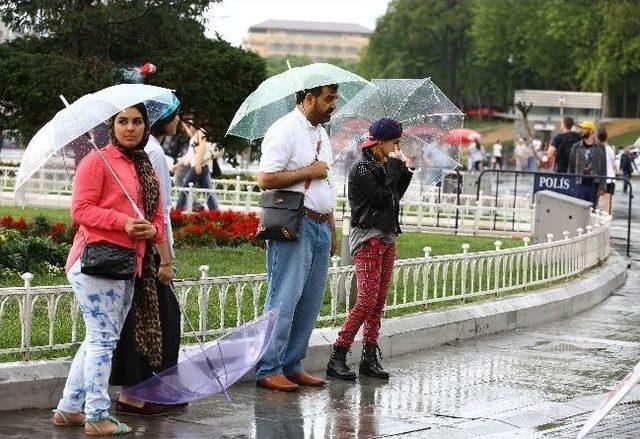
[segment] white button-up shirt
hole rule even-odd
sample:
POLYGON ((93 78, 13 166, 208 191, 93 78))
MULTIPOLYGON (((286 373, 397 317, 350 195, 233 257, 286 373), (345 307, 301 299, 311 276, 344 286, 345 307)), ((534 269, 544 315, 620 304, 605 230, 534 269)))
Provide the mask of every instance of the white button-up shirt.
POLYGON ((163 148, 155 138, 154 136, 150 136, 147 144, 144 149, 147 153, 158 178, 163 201, 164 205, 157 207, 162 209, 166 225, 166 236, 171 256, 175 256, 173 245, 172 224, 171 226, 170 212, 172 207, 171 196, 171 179, 167 162, 163 148))
MULTIPOLYGON (((329 138, 324 128, 320 125, 314 127, 297 106, 293 111, 276 121, 268 130, 262 142, 262 153, 259 166, 259 172, 266 173, 272 173, 296 170, 310 165, 316 157, 317 141, 322 141, 318 159, 330 164, 333 159, 329 138)), ((312 180, 310 186, 305 195, 305 207, 322 214, 330 213, 334 209, 335 195, 331 180, 331 173, 329 169, 328 178, 312 180)), ((304 192, 305 181, 283 189, 300 192, 304 192)))

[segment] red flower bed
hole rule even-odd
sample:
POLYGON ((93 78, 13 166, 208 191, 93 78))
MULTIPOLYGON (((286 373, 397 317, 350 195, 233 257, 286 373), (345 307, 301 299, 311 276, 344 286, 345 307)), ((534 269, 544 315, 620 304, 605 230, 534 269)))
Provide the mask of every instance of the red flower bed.
MULTIPOLYGON (((255 237, 258 225, 258 218, 256 214, 231 211, 204 211, 185 214, 177 210, 172 210, 170 216, 173 229, 175 246, 185 245, 192 246, 210 245, 227 246, 236 246, 246 243, 261 245, 255 237)), ((43 217, 38 217, 27 223, 23 217, 17 218, 7 214, 0 218, 0 228, 17 230, 22 236, 49 236, 56 242, 72 243, 75 230, 61 222, 53 223, 43 217)))
POLYGON ((186 214, 176 210, 171 210, 171 217, 175 246, 186 245, 194 246, 203 245, 235 246, 245 243, 258 244, 255 235, 258 224, 258 218, 256 214, 231 211, 203 211, 186 214))
POLYGON ((27 223, 23 217, 17 218, 10 215, 5 215, 0 218, 0 228, 9 229, 13 229, 19 231, 22 236, 49 236, 56 242, 60 243, 64 242, 71 243, 74 233, 71 227, 62 222, 53 223, 43 216, 36 217, 34 220, 27 223))
POLYGON ((13 218, 11 215, 4 215, 0 220, 0 227, 10 229, 14 229, 21 230, 26 228, 26 221, 22 216, 18 219, 13 218))

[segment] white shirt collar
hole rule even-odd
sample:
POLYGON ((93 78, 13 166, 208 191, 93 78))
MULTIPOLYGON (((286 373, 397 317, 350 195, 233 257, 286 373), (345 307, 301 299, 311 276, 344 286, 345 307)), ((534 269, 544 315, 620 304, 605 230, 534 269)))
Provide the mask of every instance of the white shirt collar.
POLYGON ((312 129, 317 129, 320 125, 319 123, 317 126, 313 126, 306 116, 300 109, 300 108, 297 104, 293 112, 295 119, 302 123, 308 128, 314 130, 312 129))

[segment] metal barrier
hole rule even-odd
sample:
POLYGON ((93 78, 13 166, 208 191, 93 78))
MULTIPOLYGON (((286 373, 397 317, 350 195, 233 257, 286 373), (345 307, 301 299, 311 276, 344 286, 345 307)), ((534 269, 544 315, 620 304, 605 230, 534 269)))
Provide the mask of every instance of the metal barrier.
MULTIPOLYGON (((498 201, 500 184, 500 175, 514 175, 513 200, 513 204, 515 208, 518 185, 518 178, 524 176, 557 176, 575 178, 588 178, 595 179, 599 178, 609 180, 621 181, 624 185, 628 185, 627 229, 626 246, 626 256, 630 258, 631 232, 632 206, 633 192, 633 188, 632 184, 628 179, 620 177, 601 177, 592 175, 565 173, 555 173, 535 171, 500 170, 496 169, 486 169, 479 174, 476 183, 477 186, 476 199, 480 201, 481 195, 480 189, 483 176, 490 174, 495 174, 495 199, 498 201)), ((494 225, 492 230, 495 230, 495 213, 494 216, 494 225)), ((575 191, 572 196, 576 197, 578 195, 575 191)), ((515 230, 515 224, 512 230, 515 230)), ((514 225, 515 223, 515 215, 514 217, 514 225)))
MULTIPOLYGON (((531 245, 529 236, 523 238, 523 246, 502 250, 502 241, 495 240, 495 251, 469 252, 469 244, 462 244, 462 253, 442 256, 430 256, 431 249, 425 246, 423 258, 399 260, 395 263, 385 311, 385 317, 427 310, 430 305, 443 302, 458 303, 480 296, 496 297, 502 293, 517 291, 570 277, 594 267, 609 255, 610 215, 602 213, 591 215, 591 223, 586 230, 578 229, 575 237, 569 238, 568 232, 559 237, 547 236, 547 242, 531 245)), ((24 273, 24 287, 0 288, 0 354, 20 354, 25 361, 33 351, 60 351, 80 344, 83 322, 70 285, 37 287, 31 286, 32 274, 24 273)), ((203 337, 215 337, 260 315, 266 294, 267 274, 257 274, 238 276, 208 277, 209 266, 200 266, 200 279, 177 280, 175 284, 179 301, 193 322, 198 322, 196 332, 203 337)), ((354 266, 338 266, 340 258, 333 256, 324 302, 317 322, 319 326, 339 324, 347 313, 354 272, 354 266)), ((181 336, 188 341, 192 334, 183 331, 181 336)))
MULTIPOLYGON (((462 175, 458 172, 456 176, 456 185, 458 190, 453 193, 444 193, 442 186, 434 186, 422 191, 419 200, 401 200, 401 225, 407 230, 435 230, 456 233, 460 232, 477 234, 485 230, 515 231, 521 233, 529 233, 531 217, 530 213, 531 203, 530 197, 507 194, 497 198, 490 195, 481 195, 479 201, 475 194, 463 194, 460 190, 462 175), (506 223, 507 217, 512 219, 511 227, 506 223), (500 212, 499 218, 495 216, 494 212, 500 212), (497 218, 501 223, 496 225, 497 218)), ((217 197, 219 207, 243 211, 257 211, 261 191, 256 181, 242 180, 239 176, 234 179, 219 179, 213 180, 214 189, 195 188, 191 185, 185 188, 172 187, 172 199, 176 200, 181 192, 185 193, 187 200, 187 213, 191 208, 193 200, 198 200, 204 204, 207 196, 212 193, 217 197)), ((34 200, 27 200, 28 204, 62 208, 69 206, 71 198, 71 185, 69 181, 61 182, 68 177, 65 171, 44 170, 32 179, 32 188, 40 193, 34 200), (59 182, 52 190, 48 190, 49 178, 59 182)), ((13 192, 16 167, 0 167, 0 204, 16 204, 13 192)), ((336 198, 336 220, 341 223, 343 213, 348 213, 348 201, 345 193, 336 198)))

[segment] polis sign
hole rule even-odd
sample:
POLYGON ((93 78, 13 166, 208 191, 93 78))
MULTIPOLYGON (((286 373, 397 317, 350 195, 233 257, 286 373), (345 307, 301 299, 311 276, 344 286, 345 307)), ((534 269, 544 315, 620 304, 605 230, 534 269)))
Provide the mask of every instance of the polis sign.
POLYGON ((568 195, 575 195, 576 183, 575 177, 571 176, 549 174, 547 175, 541 175, 539 174, 534 176, 534 194, 539 191, 544 190, 548 190, 568 195))

